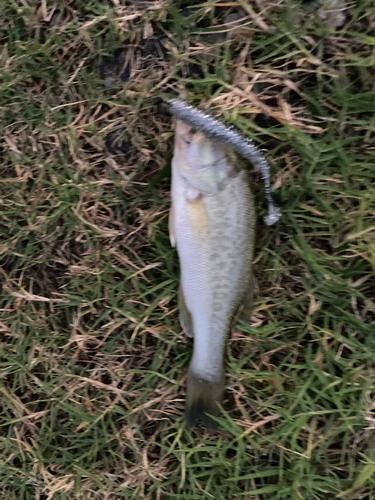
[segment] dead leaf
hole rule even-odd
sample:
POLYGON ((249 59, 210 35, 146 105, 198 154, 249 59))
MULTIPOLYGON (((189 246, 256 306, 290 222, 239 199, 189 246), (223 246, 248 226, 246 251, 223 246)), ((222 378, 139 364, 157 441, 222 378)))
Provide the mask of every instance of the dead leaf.
POLYGON ((312 295, 310 295, 310 305, 308 313, 309 316, 313 315, 315 312, 319 310, 322 305, 322 302, 315 299, 316 298, 312 295))

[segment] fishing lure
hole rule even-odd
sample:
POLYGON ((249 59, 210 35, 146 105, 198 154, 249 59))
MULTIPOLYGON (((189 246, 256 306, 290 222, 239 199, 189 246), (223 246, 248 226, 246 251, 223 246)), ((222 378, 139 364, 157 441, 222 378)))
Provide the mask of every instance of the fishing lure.
POLYGON ((202 132, 210 139, 221 142, 226 145, 251 162, 259 170, 265 185, 265 194, 268 205, 268 213, 264 218, 266 225, 272 225, 278 221, 281 216, 281 211, 274 203, 271 192, 270 169, 268 162, 261 151, 255 145, 251 139, 246 137, 232 126, 228 126, 220 120, 205 111, 200 110, 180 99, 174 98, 167 101, 169 112, 185 123, 197 130, 202 132))

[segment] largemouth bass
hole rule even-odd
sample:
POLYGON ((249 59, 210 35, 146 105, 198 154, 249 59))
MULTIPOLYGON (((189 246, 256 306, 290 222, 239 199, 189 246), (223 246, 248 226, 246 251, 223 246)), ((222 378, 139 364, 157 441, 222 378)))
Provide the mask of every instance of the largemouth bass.
POLYGON ((177 246, 181 271, 179 295, 180 322, 187 336, 194 336, 194 349, 188 372, 185 415, 188 425, 193 426, 199 418, 206 427, 215 427, 210 415, 218 415, 217 403, 221 401, 224 390, 224 357, 225 345, 232 322, 242 303, 248 307, 251 302, 253 289, 251 271, 254 237, 255 215, 252 196, 240 158, 233 150, 222 143, 209 139, 205 134, 177 119, 174 154, 172 162, 172 205, 170 217, 170 237, 172 246, 177 246))

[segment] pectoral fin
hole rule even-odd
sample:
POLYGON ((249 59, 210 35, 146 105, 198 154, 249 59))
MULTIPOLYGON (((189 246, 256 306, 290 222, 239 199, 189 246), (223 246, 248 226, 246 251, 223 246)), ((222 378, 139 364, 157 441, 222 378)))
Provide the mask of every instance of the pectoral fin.
POLYGON ((194 337, 193 319, 191 313, 188 308, 186 304, 182 287, 180 282, 178 293, 179 320, 181 325, 187 337, 191 338, 194 337))
POLYGON ((238 312, 236 320, 237 325, 241 321, 245 323, 249 323, 250 322, 253 306, 253 301, 255 282, 254 278, 253 273, 251 273, 249 281, 241 302, 241 305, 238 312))
POLYGON ((174 207, 172 203, 169 214, 169 235, 171 246, 174 247, 176 246, 175 225, 174 214, 174 207))

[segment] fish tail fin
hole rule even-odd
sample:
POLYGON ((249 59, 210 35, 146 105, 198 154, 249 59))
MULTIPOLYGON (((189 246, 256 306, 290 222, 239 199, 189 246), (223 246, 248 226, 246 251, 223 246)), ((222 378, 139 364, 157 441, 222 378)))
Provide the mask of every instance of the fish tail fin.
POLYGON ((189 367, 187 382, 187 392, 185 410, 185 417, 188 427, 193 427, 199 419, 207 429, 215 430, 217 426, 216 422, 209 416, 218 416, 220 412, 217 404, 221 402, 224 391, 224 384, 225 376, 223 370, 217 378, 213 380, 207 380, 196 373, 189 367))

